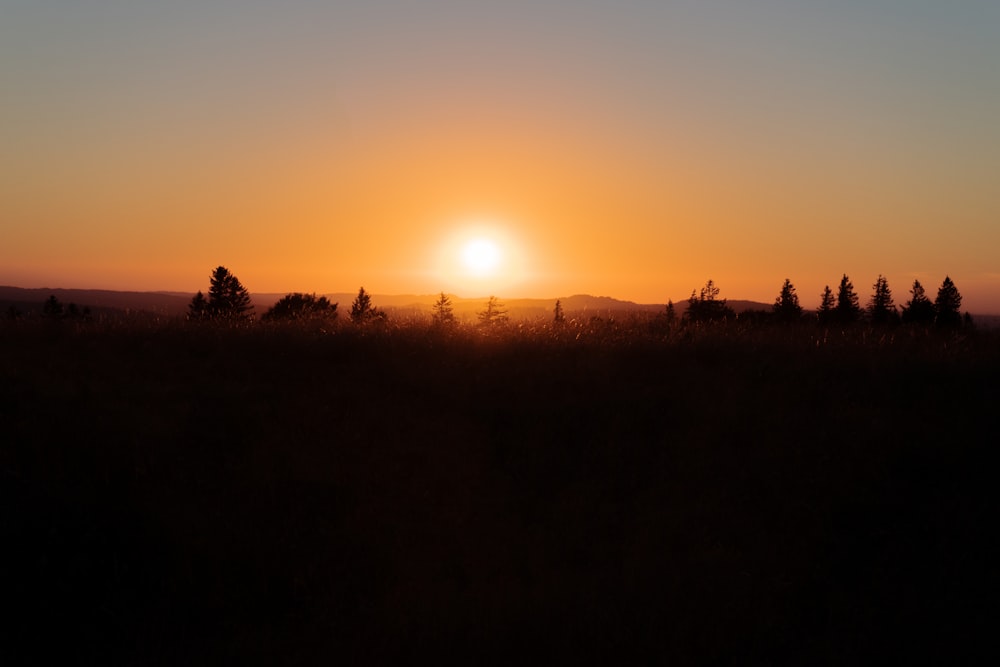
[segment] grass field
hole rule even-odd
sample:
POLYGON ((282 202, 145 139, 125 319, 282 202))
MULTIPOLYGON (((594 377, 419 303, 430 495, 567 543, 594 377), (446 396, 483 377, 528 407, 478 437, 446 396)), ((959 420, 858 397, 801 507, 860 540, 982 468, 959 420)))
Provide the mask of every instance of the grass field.
POLYGON ((998 589, 996 448, 1000 339, 998 332, 938 333, 912 329, 721 326, 673 328, 640 320, 589 322, 556 330, 536 323, 489 333, 467 327, 446 333, 418 324, 366 328, 274 325, 231 329, 170 323, 23 322, 0 325, 0 412, 6 607, 15 614, 0 630, 8 654, 36 664, 56 652, 110 664, 356 664, 411 662, 428 654, 438 662, 517 663, 829 664, 947 662, 993 652, 998 589))

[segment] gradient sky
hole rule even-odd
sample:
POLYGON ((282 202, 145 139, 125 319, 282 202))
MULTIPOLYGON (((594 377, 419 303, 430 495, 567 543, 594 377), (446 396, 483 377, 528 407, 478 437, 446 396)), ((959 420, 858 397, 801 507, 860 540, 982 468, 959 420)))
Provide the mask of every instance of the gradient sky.
POLYGON ((206 290, 211 269, 224 263, 254 292, 368 290, 372 292, 553 297, 585 292, 647 302, 680 301, 712 277, 725 297, 773 301, 785 277, 791 278, 807 307, 847 272, 865 303, 878 274, 886 275, 900 305, 915 277, 932 293, 949 273, 973 312, 1000 312, 1000 3, 995 0, 646 0, 362 1, 298 0, 0 0, 0 285, 148 290, 206 290), (455 272, 451 258, 463 237, 492 234, 508 253, 503 274, 476 281, 455 272))

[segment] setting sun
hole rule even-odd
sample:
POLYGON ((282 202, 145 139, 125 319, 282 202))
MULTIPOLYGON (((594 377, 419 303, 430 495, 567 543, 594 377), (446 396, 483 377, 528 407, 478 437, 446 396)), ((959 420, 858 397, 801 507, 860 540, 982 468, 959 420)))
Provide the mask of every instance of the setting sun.
POLYGON ((466 243, 461 252, 461 259, 463 264, 469 271, 478 276, 485 276, 495 273, 500 266, 503 258, 501 250, 493 240, 486 238, 478 238, 466 243))

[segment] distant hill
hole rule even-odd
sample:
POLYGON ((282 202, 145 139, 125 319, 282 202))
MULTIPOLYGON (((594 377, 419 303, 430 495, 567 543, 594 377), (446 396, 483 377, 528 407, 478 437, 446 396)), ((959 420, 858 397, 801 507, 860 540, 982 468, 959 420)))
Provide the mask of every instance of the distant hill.
MULTIPOLYGON (((12 306, 25 315, 40 314, 45 301, 54 294, 65 306, 74 302, 79 308, 88 307, 95 313, 131 311, 169 317, 184 316, 193 293, 162 291, 151 292, 0 286, 0 315, 12 306)), ((629 312, 662 312, 666 304, 645 304, 603 296, 579 294, 559 298, 567 317, 607 317, 629 312)), ((406 317, 430 313, 438 294, 424 295, 372 295, 372 303, 393 315, 406 317)), ((500 299, 513 319, 546 319, 551 317, 557 298, 500 299)), ((462 319, 473 319, 484 307, 488 297, 462 298, 451 295, 455 314, 462 319)), ((252 293, 251 297, 257 313, 262 314, 287 293, 252 293)), ((738 313, 750 310, 770 310, 771 303, 729 299, 726 303, 738 313)), ((347 314, 357 293, 328 293, 323 295, 339 306, 339 312, 347 314)), ((983 328, 1000 328, 1000 315, 974 315, 975 324, 983 328)), ((676 313, 681 316, 687 307, 687 299, 675 302, 676 313)))

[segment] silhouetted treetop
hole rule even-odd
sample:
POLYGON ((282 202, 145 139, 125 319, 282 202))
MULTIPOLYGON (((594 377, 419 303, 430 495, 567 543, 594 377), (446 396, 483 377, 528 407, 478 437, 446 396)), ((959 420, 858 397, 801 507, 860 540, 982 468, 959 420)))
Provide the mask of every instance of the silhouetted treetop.
POLYGON ((902 307, 901 320, 906 323, 930 325, 934 322, 936 311, 934 305, 926 295, 925 289, 916 278, 910 291, 911 297, 902 307))
POLYGON ((497 297, 491 295, 488 300, 485 309, 476 314, 482 326, 494 326, 506 322, 508 318, 507 311, 504 306, 497 297))
POLYGON ((862 311, 859 305, 859 299, 849 278, 844 274, 840 282, 837 295, 837 301, 835 309, 836 319, 843 323, 850 323, 855 321, 859 318, 862 311))
POLYGON ((709 279, 697 295, 692 291, 688 308, 684 314, 684 318, 693 322, 701 322, 721 320, 734 317, 735 313, 727 304, 726 299, 718 300, 720 290, 715 284, 713 280, 709 279))
POLYGON ((802 310, 795 289, 790 280, 786 278, 773 307, 773 311, 778 318, 787 321, 791 321, 798 320, 802 314, 802 310))
POLYGON ((432 307, 432 320, 435 325, 442 326, 453 324, 455 320, 452 301, 450 297, 442 291, 432 307))
POLYGON ((337 303, 332 303, 324 296, 317 297, 314 293, 310 294, 300 293, 289 293, 273 305, 264 315, 262 319, 267 320, 286 320, 325 319, 332 320, 337 317, 337 303))
POLYGON ((363 324, 377 320, 384 320, 388 317, 384 311, 375 307, 372 303, 371 297, 362 286, 357 296, 352 303, 350 314, 351 321, 356 324, 363 324))
POLYGON ((873 292, 866 309, 873 324, 886 324, 895 321, 898 317, 889 286, 887 280, 884 276, 879 275, 873 287, 873 292))
POLYGON ((218 266, 212 273, 210 277, 210 285, 207 302, 200 290, 189 305, 189 318, 194 319, 200 319, 204 317, 215 319, 237 321, 243 321, 251 318, 253 308, 248 290, 240 283, 239 279, 224 266, 218 266))
POLYGON ((936 312, 936 324, 945 327, 959 327, 962 323, 962 318, 960 312, 962 297, 950 277, 946 276, 939 289, 934 304, 936 312))

